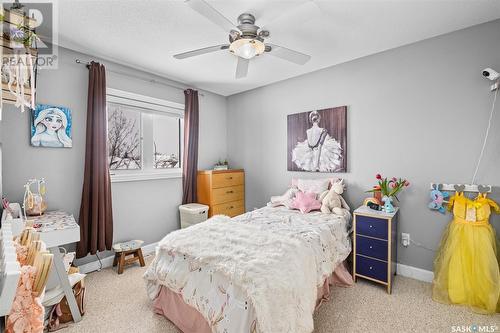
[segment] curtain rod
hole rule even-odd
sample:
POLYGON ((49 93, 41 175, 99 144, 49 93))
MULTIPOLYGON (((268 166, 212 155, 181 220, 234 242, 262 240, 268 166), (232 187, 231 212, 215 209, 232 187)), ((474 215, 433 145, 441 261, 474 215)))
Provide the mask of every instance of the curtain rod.
MULTIPOLYGON (((151 83, 164 85, 170 87, 183 91, 188 88, 160 81, 153 79, 146 79, 146 78, 131 74, 122 71, 118 71, 109 69, 106 69, 106 71, 135 78, 141 80, 151 83)), ((79 59, 75 59, 75 62, 78 64, 84 65, 88 67, 90 64, 90 62, 83 61, 79 59)), ((203 93, 199 92, 199 95, 204 96, 205 96, 203 93)))

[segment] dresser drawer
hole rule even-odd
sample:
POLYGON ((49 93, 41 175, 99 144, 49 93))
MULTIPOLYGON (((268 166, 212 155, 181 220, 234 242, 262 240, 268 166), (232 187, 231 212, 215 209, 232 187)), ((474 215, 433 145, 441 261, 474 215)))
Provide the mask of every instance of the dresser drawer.
POLYGON ((356 253, 375 258, 383 260, 388 260, 388 242, 386 241, 365 237, 360 235, 356 235, 356 253))
POLYGON ((244 173, 242 172, 235 172, 233 173, 228 172, 224 173, 217 173, 212 175, 212 188, 218 188, 231 186, 242 185, 244 184, 244 173))
POLYGON ((356 215, 356 233, 362 235, 383 239, 387 239, 388 235, 388 228, 387 219, 383 219, 361 215, 356 215))
POLYGON ((243 214, 244 212, 244 202, 245 201, 242 200, 238 201, 230 202, 226 203, 212 206, 212 216, 215 215, 220 215, 218 214, 226 215, 232 217, 243 214))
POLYGON ((375 279, 380 281, 387 282, 387 269, 388 271, 387 263, 374 259, 367 258, 362 256, 356 255, 356 273, 368 277, 375 279))
POLYGON ((235 201, 243 200, 244 196, 244 185, 237 185, 239 186, 234 186, 221 188, 213 189, 212 194, 212 204, 215 205, 235 201))

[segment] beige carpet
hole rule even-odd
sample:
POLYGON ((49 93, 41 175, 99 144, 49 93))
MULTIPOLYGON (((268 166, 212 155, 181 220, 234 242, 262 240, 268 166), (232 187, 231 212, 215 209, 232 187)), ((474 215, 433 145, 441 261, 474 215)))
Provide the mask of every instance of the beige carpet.
MULTIPOLYGON (((452 325, 495 325, 499 327, 496 331, 500 333, 500 315, 486 316, 472 313, 465 307, 449 306, 436 303, 431 300, 431 285, 426 283, 398 276, 396 278, 392 295, 387 295, 384 287, 360 280, 351 288, 334 288, 330 301, 324 303, 315 315, 315 332, 452 332, 452 325)), ((69 332, 134 332, 138 333, 147 332, 180 332, 167 319, 152 312, 149 300, 146 295, 142 275, 145 269, 138 266, 129 266, 121 276, 110 268, 89 274, 86 279, 87 291, 87 311, 82 321, 60 331, 64 333, 69 332)))

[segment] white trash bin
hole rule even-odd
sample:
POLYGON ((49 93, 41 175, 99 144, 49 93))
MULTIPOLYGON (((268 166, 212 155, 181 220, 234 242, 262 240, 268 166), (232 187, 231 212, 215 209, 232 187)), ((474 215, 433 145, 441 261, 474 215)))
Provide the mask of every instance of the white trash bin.
POLYGON ((209 206, 201 204, 195 203, 180 205, 179 207, 181 222, 181 229, 186 228, 190 226, 207 220, 208 214, 209 206))

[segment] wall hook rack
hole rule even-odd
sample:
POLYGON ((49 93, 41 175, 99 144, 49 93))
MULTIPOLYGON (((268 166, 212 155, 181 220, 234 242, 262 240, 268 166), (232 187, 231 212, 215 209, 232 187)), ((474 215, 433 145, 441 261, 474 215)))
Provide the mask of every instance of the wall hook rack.
POLYGON ((464 184, 454 184, 436 183, 432 183, 431 182, 430 187, 431 190, 436 188, 437 187, 440 191, 453 192, 466 192, 487 193, 491 193, 492 191, 492 186, 490 185, 486 185, 464 184))

